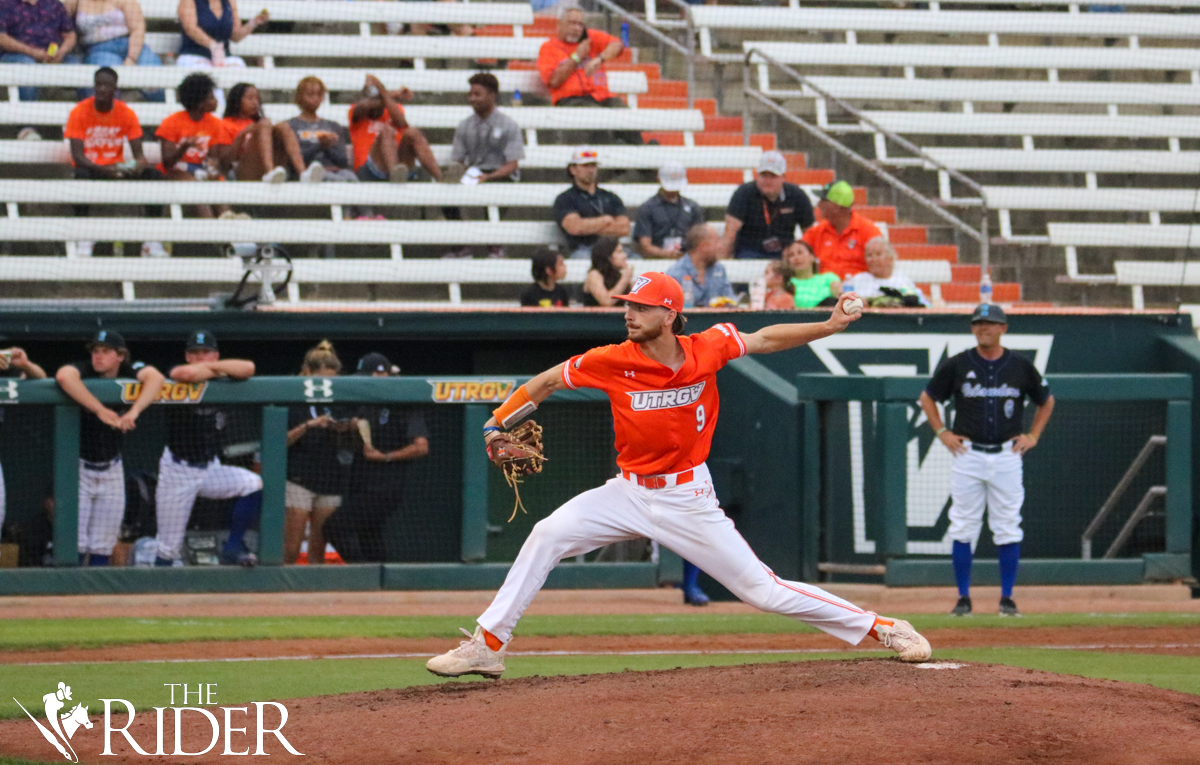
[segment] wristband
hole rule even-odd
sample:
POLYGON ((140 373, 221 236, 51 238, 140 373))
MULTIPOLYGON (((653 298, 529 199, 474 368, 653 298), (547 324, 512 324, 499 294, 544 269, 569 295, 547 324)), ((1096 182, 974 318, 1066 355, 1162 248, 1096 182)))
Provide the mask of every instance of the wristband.
POLYGON ((947 427, 942 427, 935 432, 935 436, 940 437, 941 434, 947 431, 947 427))
POLYGON ((581 59, 576 51, 571 54, 569 58, 577 64, 581 63, 581 59))
POLYGON ((494 426, 486 426, 482 429, 485 436, 491 432, 497 432, 501 431, 501 428, 494 426))
POLYGON ((528 394, 526 387, 523 385, 500 406, 492 412, 501 427, 508 428, 533 412, 537 407, 528 394))

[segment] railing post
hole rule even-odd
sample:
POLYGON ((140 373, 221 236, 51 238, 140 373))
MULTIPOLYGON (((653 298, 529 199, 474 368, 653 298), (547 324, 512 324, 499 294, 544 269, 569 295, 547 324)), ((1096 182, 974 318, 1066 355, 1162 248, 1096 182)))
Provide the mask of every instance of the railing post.
POLYGON ((1167 485, 1166 508, 1166 552, 1177 554, 1195 554, 1191 549, 1192 534, 1191 417, 1191 401, 1181 400, 1167 402, 1166 481, 1167 485))
MULTIPOLYGON (((283 561, 283 540, 285 517, 285 487, 287 476, 287 430, 288 410, 285 406, 269 405, 263 407, 260 459, 263 495, 259 535, 258 554, 260 563, 266 565, 281 565, 283 561)), ((310 551, 309 555, 323 555, 324 551, 310 551)))
MULTIPOLYGON (((54 555, 55 567, 78 567, 78 504, 80 460, 80 409, 72 404, 55 405, 54 490, 55 511, 54 520, 54 555)), ((10 476, 8 480, 13 480, 16 476, 10 476)))
POLYGON ((463 561, 477 561, 486 559, 488 500, 488 462, 482 441, 482 429, 490 416, 490 407, 482 404, 465 404, 464 408, 463 429, 463 463, 461 550, 460 556, 463 561))
POLYGON ((800 406, 801 410, 802 479, 801 490, 801 549, 800 572, 802 581, 814 582, 819 578, 818 565, 820 558, 820 520, 821 476, 820 407, 816 401, 803 401, 800 406))
POLYGON ((750 87, 750 66, 748 61, 742 66, 743 84, 743 104, 742 108, 743 134, 743 146, 750 146, 750 101, 748 94, 750 87))
POLYGON ((881 536, 877 549, 883 558, 904 557, 907 553, 907 446, 909 427, 909 406, 907 402, 879 401, 878 405, 879 417, 879 429, 878 438, 881 445, 881 484, 882 492, 881 536))
POLYGON ((694 103, 695 71, 695 46, 696 42, 691 14, 689 9, 685 9, 683 14, 686 26, 687 93, 687 108, 692 110, 694 103))

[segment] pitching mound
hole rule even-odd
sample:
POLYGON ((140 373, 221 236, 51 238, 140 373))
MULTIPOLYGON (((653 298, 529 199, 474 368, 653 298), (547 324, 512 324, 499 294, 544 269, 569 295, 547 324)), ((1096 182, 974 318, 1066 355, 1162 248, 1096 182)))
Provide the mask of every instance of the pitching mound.
MULTIPOLYGON (((465 683, 289 701, 288 739, 312 761, 334 765, 372 763, 510 763, 715 764, 746 763, 915 763, 959 765, 990 763, 1055 763, 1191 765, 1200 761, 1200 698, 1146 686, 1054 674, 995 665, 942 662, 910 666, 893 660, 868 659, 852 661, 825 661, 465 683)), ((45 759, 45 744, 28 720, 0 724, 0 751, 45 759)), ((96 730, 75 740, 83 762, 146 762, 139 756, 98 757, 100 738, 96 730)), ((137 740, 152 740, 151 718, 139 719, 131 730, 137 740)), ((203 749, 208 737, 184 735, 188 751, 203 749)), ((203 755, 190 762, 219 762, 231 759, 203 755)))

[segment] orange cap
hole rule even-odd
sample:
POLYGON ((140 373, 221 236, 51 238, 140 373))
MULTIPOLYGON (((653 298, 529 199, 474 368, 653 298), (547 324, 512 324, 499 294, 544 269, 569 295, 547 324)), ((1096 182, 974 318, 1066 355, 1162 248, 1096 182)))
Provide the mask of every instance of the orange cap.
POLYGON ((615 296, 615 298, 645 305, 664 307, 682 313, 684 305, 684 297, 682 287, 673 277, 661 272, 646 272, 634 278, 631 288, 627 294, 615 296))

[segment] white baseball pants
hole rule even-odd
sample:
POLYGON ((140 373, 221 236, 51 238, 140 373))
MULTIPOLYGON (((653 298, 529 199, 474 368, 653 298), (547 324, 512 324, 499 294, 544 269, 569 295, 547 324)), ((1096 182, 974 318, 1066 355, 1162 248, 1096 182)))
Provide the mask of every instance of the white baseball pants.
POLYGON ((1001 452, 992 454, 971 450, 954 458, 951 471, 950 488, 952 503, 949 513, 950 526, 947 535, 947 539, 971 544, 973 550, 981 533, 985 506, 994 543, 998 546, 1023 541, 1021 509, 1024 501, 1022 456, 1012 452, 1012 441, 1003 443, 1001 452))
POLYGON ((534 527, 491 605, 477 622, 502 641, 508 642, 519 619, 559 560, 588 552, 604 545, 642 537, 655 540, 697 566, 744 601, 762 610, 796 618, 856 646, 874 625, 876 615, 811 585, 780 579, 757 557, 718 504, 706 465, 694 468, 694 480, 681 486, 650 490, 619 476, 601 486, 576 496, 534 527))
POLYGON ((181 558, 182 546, 190 514, 196 498, 225 499, 244 496, 262 489, 262 478, 258 475, 241 467, 222 465, 216 457, 206 465, 198 466, 176 461, 169 448, 165 448, 160 460, 158 482, 156 490, 157 542, 157 556, 164 559, 177 560, 181 558))
POLYGON ((81 554, 90 553, 110 556, 118 538, 126 504, 124 473, 122 460, 117 456, 105 470, 94 470, 84 466, 84 461, 80 460, 78 519, 78 550, 81 554))

